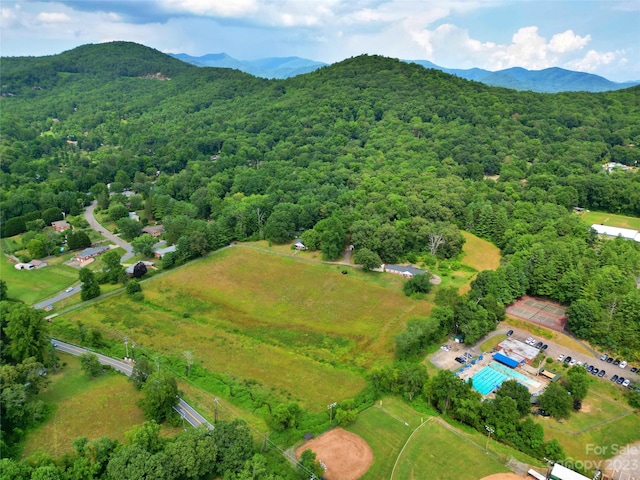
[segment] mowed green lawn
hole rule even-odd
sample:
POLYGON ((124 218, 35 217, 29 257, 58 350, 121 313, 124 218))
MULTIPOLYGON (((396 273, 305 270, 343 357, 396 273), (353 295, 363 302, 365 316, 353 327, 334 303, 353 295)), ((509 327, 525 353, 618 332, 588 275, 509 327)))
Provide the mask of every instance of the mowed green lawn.
POLYGON ((616 227, 640 230, 640 218, 601 212, 586 211, 579 214, 587 225, 599 224, 616 227))
POLYGON ((392 479, 420 479, 424 478, 446 480, 454 478, 458 480, 477 480, 492 474, 510 472, 507 468, 491 456, 486 454, 482 447, 476 444, 472 444, 461 438, 436 421, 430 421, 417 430, 400 456, 392 479))
MULTIPOLYGON (((373 463, 367 472, 361 480, 389 480, 395 461, 403 446, 415 428, 419 426, 421 422, 420 414, 398 399, 392 398, 382 400, 382 409, 380 403, 360 413, 355 422, 345 428, 361 437, 369 444, 373 452, 373 463)), ((398 476, 397 478, 411 478, 398 476)))
POLYGON ((9 298, 20 300, 29 305, 53 296, 59 293, 74 283, 78 282, 78 270, 63 264, 54 259, 52 264, 44 268, 29 270, 16 270, 13 265, 4 254, 0 262, 0 277, 7 282, 9 298))
POLYGON ((86 325, 102 327, 106 336, 126 335, 144 348, 177 358, 186 350, 193 350, 197 363, 208 370, 243 379, 252 379, 292 397, 313 411, 324 411, 329 402, 354 396, 365 384, 363 374, 368 368, 392 362, 394 349, 393 336, 404 329, 408 318, 427 316, 432 306, 427 302, 406 297, 399 289, 386 288, 363 278, 364 273, 342 274, 344 267, 303 261, 247 248, 238 247, 221 251, 212 256, 143 283, 144 303, 133 303, 123 294, 56 318, 54 328, 61 332, 80 321, 86 325))
POLYGON ((561 423, 552 418, 533 417, 544 426, 546 439, 556 438, 563 446, 568 456, 579 460, 600 460, 611 457, 614 452, 612 445, 622 446, 640 440, 640 416, 631 409, 622 395, 623 389, 607 380, 592 379, 589 395, 583 402, 583 407, 581 411, 573 414, 561 423), (586 445, 606 446, 606 449, 591 449, 587 452, 586 445), (604 453, 602 456, 596 454, 604 453))
POLYGON ((72 440, 79 437, 86 437, 91 440, 104 436, 124 442, 124 433, 136 425, 144 422, 143 412, 135 405, 141 395, 124 375, 114 373, 93 379, 89 378, 82 372, 78 358, 70 355, 59 353, 62 361, 67 363, 66 367, 57 374, 51 374, 51 383, 40 397, 42 401, 56 405, 56 410, 45 424, 27 434, 23 452, 23 458, 40 451, 56 457, 73 450, 72 440))

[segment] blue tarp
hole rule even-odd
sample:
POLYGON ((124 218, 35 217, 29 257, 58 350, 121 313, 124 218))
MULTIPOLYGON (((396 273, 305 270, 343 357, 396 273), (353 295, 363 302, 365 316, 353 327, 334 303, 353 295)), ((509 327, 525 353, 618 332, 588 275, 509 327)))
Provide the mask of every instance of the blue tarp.
POLYGON ((518 362, 500 353, 496 353, 493 355, 493 359, 511 368, 514 368, 518 366, 518 362))

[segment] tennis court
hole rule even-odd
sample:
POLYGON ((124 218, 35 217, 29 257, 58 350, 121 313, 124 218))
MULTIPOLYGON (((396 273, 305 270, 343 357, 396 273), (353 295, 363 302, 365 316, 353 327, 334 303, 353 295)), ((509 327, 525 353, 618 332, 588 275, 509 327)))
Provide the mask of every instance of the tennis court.
POLYGON ((517 300, 506 309, 507 313, 513 317, 553 329, 557 331, 563 331, 566 324, 566 316, 565 307, 556 303, 550 301, 532 297, 524 296, 517 300))

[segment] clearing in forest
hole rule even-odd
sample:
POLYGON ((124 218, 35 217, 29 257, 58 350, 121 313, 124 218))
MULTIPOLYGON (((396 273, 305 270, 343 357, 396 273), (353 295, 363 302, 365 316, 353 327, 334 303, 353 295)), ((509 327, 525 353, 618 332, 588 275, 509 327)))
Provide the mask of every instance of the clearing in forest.
POLYGON ((54 326, 61 334, 75 331, 77 322, 99 327, 107 337, 117 338, 126 335, 139 346, 182 361, 182 352, 192 350, 197 366, 239 379, 253 380, 316 411, 326 410, 326 405, 337 399, 353 397, 365 385, 364 372, 371 367, 392 362, 394 347, 393 336, 404 329, 407 319, 428 316, 431 303, 406 297, 399 289, 386 288, 368 280, 364 272, 343 274, 344 267, 304 261, 246 248, 233 247, 143 283, 144 301, 137 303, 122 295, 111 297, 91 306, 57 317, 54 326))
POLYGON ((621 228, 640 230, 640 218, 601 212, 585 211, 579 214, 587 225, 598 224, 621 228))

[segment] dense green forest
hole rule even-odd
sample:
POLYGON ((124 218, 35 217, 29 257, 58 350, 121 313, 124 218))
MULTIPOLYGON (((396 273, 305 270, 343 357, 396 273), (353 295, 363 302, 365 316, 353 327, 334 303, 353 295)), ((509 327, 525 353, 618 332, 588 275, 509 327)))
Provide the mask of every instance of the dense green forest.
POLYGON ((442 307, 442 321, 459 324, 471 340, 494 328, 502 306, 525 293, 550 297, 571 306, 569 324, 574 334, 633 358, 640 352, 640 294, 634 279, 640 275, 640 245, 632 241, 598 239, 571 209, 578 207, 640 216, 640 176, 634 171, 603 171, 602 164, 610 160, 634 167, 640 158, 640 88, 597 94, 579 93, 541 94, 488 87, 415 65, 377 56, 361 56, 287 80, 263 80, 234 70, 194 67, 146 47, 124 42, 84 46, 52 57, 3 59, 0 221, 3 237, 36 229, 59 212, 77 215, 92 197, 109 212, 128 202, 120 193, 125 189, 134 190, 145 222, 162 221, 168 242, 178 244, 178 251, 165 262, 168 267, 235 240, 267 238, 280 243, 301 232, 304 243, 334 259, 348 242, 377 254, 383 262, 457 257, 464 242, 459 230, 469 230, 501 247, 504 263, 497 271, 481 274, 468 295, 442 307), (431 240, 439 234, 446 240, 437 246, 431 240))

